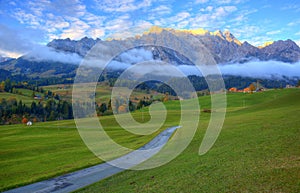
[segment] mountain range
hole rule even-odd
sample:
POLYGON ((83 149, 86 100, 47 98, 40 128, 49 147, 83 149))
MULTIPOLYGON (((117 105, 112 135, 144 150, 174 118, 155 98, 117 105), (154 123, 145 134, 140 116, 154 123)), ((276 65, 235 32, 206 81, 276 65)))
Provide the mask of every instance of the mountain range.
MULTIPOLYGON (((108 46, 113 49, 124 44, 128 44, 133 46, 138 46, 147 42, 161 42, 167 39, 171 41, 179 38, 183 41, 190 41, 191 37, 196 41, 191 44, 203 44, 217 63, 220 64, 245 63, 251 61, 280 61, 286 63, 295 63, 300 61, 300 49, 298 45, 290 39, 275 41, 259 47, 254 46, 247 42, 240 42, 233 34, 228 31, 223 32, 219 30, 214 32, 210 32, 202 29, 194 30, 177 30, 169 28, 162 28, 155 26, 141 35, 124 39, 106 39, 108 40, 94 39, 85 37, 78 41, 69 39, 55 39, 47 44, 48 48, 57 53, 71 54, 75 54, 83 58, 96 43, 100 42, 108 46)), ((0 61, 0 69, 6 70, 14 74, 26 74, 30 76, 58 76, 74 74, 79 62, 71 64, 56 60, 55 58, 51 59, 35 58, 35 55, 29 57, 25 55, 19 58, 0 61)), ((194 65, 182 54, 175 53, 176 47, 171 47, 174 49, 169 49, 162 47, 154 48, 144 48, 152 52, 152 58, 179 65, 194 65)), ((115 58, 122 63, 122 58, 115 58)), ((184 46, 184 43, 177 46, 184 46)))

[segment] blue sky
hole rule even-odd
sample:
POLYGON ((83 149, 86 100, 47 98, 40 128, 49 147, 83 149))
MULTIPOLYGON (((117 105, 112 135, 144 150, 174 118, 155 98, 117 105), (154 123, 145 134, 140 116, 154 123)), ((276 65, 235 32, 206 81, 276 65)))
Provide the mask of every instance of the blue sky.
POLYGON ((29 1, 23 0, 0 0, 0 55, 13 56, 17 56, 24 53, 29 49, 36 44, 45 44, 53 39, 63 38, 80 39, 85 36, 95 38, 105 39, 113 34, 121 34, 125 37, 141 33, 147 30, 153 25, 178 29, 192 29, 203 28, 211 31, 220 30, 229 30, 242 42, 246 40, 250 43, 257 46, 269 41, 283 39, 293 39, 299 46, 300 42, 300 4, 299 0, 261 0, 257 1, 245 0, 199 0, 185 1, 163 0, 33 0, 29 1))

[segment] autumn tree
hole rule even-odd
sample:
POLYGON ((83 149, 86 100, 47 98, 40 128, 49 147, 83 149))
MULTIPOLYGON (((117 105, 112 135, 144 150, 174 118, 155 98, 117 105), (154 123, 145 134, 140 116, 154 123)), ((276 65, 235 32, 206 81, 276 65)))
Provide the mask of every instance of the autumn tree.
POLYGON ((0 84, 0 92, 3 92, 5 88, 5 82, 3 80, 0 84))
POLYGON ((256 86, 255 88, 254 84, 250 84, 249 88, 251 92, 251 93, 256 90, 256 86))
POLYGON ((163 102, 167 102, 169 99, 169 93, 167 91, 163 99, 163 102))
POLYGON ((25 117, 23 117, 22 122, 24 124, 26 124, 28 121, 29 120, 25 117))

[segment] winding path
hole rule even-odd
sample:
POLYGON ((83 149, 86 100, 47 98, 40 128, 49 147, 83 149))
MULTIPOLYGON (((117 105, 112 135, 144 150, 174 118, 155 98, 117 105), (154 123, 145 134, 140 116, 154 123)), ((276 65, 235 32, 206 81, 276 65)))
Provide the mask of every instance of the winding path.
POLYGON ((152 140, 137 150, 133 151, 130 153, 120 157, 108 163, 104 163, 84 169, 54 178, 47 180, 35 183, 18 188, 7 191, 4 193, 51 193, 49 192, 62 193, 71 192, 96 182, 120 172, 126 170, 122 168, 130 168, 139 164, 148 159, 157 153, 168 141, 171 136, 180 126, 176 126, 174 127, 170 127, 163 131, 152 140))

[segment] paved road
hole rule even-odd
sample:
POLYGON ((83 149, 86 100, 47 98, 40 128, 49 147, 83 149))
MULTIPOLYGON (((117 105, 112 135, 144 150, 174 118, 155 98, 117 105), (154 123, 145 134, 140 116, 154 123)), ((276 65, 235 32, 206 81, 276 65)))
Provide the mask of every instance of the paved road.
POLYGON ((139 164, 148 159, 157 153, 167 142, 170 137, 176 130, 179 126, 175 127, 171 127, 167 129, 162 132, 151 141, 137 150, 125 155, 110 162, 101 164, 67 174, 51 179, 35 183, 8 191, 4 193, 47 193, 53 192, 58 193, 64 193, 73 191, 91 184, 113 175, 127 169, 139 164))

